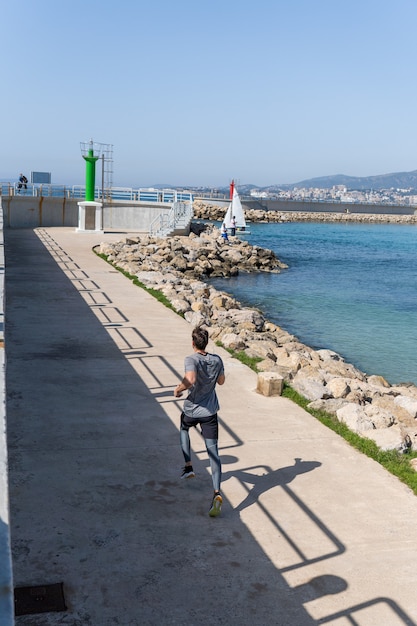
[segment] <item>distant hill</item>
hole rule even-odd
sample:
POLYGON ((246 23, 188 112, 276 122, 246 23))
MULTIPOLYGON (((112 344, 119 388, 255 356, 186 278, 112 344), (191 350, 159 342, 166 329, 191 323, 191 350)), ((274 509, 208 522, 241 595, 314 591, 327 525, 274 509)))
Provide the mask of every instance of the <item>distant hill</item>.
MULTIPOLYGON (((344 185, 350 190, 369 190, 398 189, 417 190, 417 170, 409 172, 394 173, 365 177, 353 177, 340 174, 330 176, 320 177, 310 179, 291 184, 271 185, 267 187, 256 188, 272 192, 279 189, 291 189, 295 187, 304 188, 319 188, 326 189, 338 185, 344 185)), ((239 185, 239 191, 249 193, 255 186, 253 185, 239 185)))

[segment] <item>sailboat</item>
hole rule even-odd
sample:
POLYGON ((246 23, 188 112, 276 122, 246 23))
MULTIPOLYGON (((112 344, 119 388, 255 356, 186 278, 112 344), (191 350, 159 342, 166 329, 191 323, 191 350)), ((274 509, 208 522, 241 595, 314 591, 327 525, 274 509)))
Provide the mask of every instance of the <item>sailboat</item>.
POLYGON ((225 223, 228 230, 232 235, 236 234, 239 235, 250 234, 250 231, 246 223, 243 208, 233 180, 230 186, 230 192, 231 202, 230 202, 225 216, 223 222, 225 223), (233 225, 233 217, 235 223, 233 225))

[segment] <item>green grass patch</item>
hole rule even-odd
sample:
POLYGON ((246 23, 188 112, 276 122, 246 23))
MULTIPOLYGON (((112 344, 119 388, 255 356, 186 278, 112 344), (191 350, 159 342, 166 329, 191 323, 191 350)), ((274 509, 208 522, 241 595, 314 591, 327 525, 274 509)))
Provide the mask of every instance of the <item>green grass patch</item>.
MULTIPOLYGON (((317 419, 324 425, 332 430, 348 442, 351 446, 375 461, 382 465, 385 469, 398 478, 404 483, 417 495, 417 473, 410 464, 410 460, 417 457, 417 452, 409 452, 403 454, 397 451, 384 451, 379 448, 374 441, 361 436, 351 430, 335 416, 321 410, 316 410, 308 407, 310 401, 297 392, 287 384, 285 384, 282 396, 287 398, 302 408, 317 419)), ((232 356, 258 373, 257 363, 264 359, 258 358, 249 357, 242 351, 236 351, 224 347, 220 341, 215 344, 225 349, 232 356)))
POLYGON ((135 276, 124 270, 118 266, 109 261, 107 255, 99 253, 94 250, 95 254, 101 258, 108 263, 118 271, 122 273, 125 277, 132 281, 135 285, 143 289, 155 298, 165 306, 173 311, 182 317, 184 317, 183 313, 176 310, 166 296, 160 291, 153 288, 149 288, 143 283, 135 276))
MULTIPOLYGON (((381 465, 405 484, 417 495, 417 472, 410 466, 410 460, 417 457, 417 452, 409 452, 402 454, 397 451, 382 451, 372 440, 362 437, 352 431, 344 424, 338 421, 336 417, 323 411, 307 408, 310 401, 299 394, 285 383, 282 396, 292 401, 317 419, 323 424, 345 439, 351 446, 375 461, 381 465)), ((105 254, 94 252, 101 258, 111 265, 134 283, 146 291, 167 307, 182 317, 185 316, 176 310, 161 291, 145 286, 138 278, 112 263, 105 254)), ((217 340, 216 345, 223 348, 233 357, 257 373, 259 372, 257 364, 264 359, 258 357, 250 357, 243 351, 237 351, 225 347, 221 342, 217 340)))
POLYGON ((256 365, 264 359, 257 357, 250 357, 243 351, 236 351, 232 349, 224 347, 220 341, 216 341, 216 345, 224 349, 234 358, 235 358, 253 370, 253 371, 258 372, 256 365))
POLYGON ((410 460, 417 457, 417 452, 407 452, 403 454, 395 450, 389 451, 382 450, 371 440, 361 436, 351 430, 343 423, 338 421, 336 417, 323 411, 308 408, 309 401, 298 393, 288 385, 285 385, 282 395, 300 406, 326 426, 342 437, 353 447, 362 453, 376 461, 392 474, 398 478, 404 483, 417 495, 417 473, 410 464, 410 460))

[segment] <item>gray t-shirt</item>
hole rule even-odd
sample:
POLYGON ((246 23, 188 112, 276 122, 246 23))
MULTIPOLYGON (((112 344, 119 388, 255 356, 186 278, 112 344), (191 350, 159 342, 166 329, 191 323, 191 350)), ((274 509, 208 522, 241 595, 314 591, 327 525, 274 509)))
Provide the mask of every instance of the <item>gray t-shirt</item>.
POLYGON ((224 373, 224 368, 222 360, 218 355, 208 353, 204 355, 200 353, 196 352, 185 358, 185 372, 196 371, 196 382, 189 390, 188 396, 184 403, 183 409, 186 416, 195 418, 206 417, 217 413, 219 406, 218 400, 215 388, 218 377, 224 373))

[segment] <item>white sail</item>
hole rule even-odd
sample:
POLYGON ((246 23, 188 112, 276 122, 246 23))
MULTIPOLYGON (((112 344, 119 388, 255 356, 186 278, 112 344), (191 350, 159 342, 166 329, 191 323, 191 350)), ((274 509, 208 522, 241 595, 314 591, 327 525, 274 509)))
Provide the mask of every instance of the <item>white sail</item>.
POLYGON ((233 193, 233 196, 231 205, 231 218, 235 218, 237 228, 246 228, 246 223, 243 208, 237 191, 235 186, 233 193))
POLYGON ((250 231, 246 224, 243 208, 236 188, 234 187, 232 200, 229 204, 228 208, 223 221, 228 231, 231 231, 232 235, 246 235, 250 234, 250 231), (234 223, 232 222, 234 217, 234 223))
POLYGON ((226 225, 226 228, 230 228, 230 225, 232 217, 232 202, 230 202, 225 216, 223 221, 226 225))

